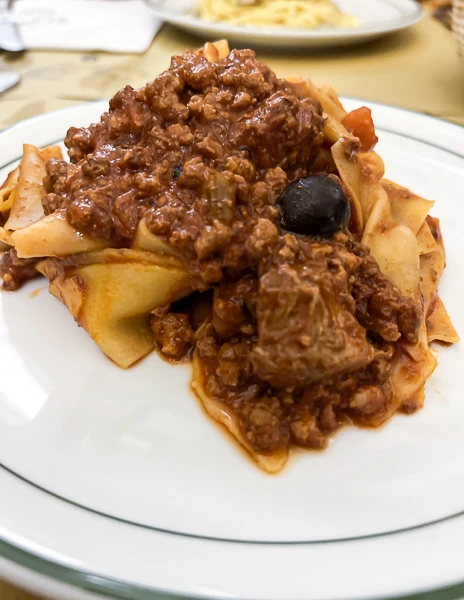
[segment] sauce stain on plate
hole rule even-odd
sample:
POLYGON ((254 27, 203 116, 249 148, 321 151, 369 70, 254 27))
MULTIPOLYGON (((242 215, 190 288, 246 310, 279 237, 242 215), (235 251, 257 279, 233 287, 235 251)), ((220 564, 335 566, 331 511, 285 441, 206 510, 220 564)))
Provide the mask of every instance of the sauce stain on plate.
POLYGON ((38 288, 36 289, 31 292, 29 296, 31 299, 37 297, 40 292, 48 289, 48 286, 44 286, 46 287, 38 288))

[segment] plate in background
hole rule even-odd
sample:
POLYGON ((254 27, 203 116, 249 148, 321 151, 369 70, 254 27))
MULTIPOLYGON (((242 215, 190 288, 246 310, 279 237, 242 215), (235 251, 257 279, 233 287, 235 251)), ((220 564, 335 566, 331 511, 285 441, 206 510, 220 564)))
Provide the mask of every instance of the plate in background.
POLYGON ((370 40, 389 33, 399 31, 417 23, 424 15, 423 9, 413 0, 338 0, 337 4, 342 11, 353 15, 361 21, 360 27, 338 28, 324 26, 314 29, 294 29, 282 27, 266 28, 240 26, 224 22, 214 23, 198 17, 193 13, 198 0, 145 0, 160 18, 169 23, 211 41, 225 38, 242 46, 266 45, 276 47, 296 48, 311 47, 332 47, 357 43, 370 40))

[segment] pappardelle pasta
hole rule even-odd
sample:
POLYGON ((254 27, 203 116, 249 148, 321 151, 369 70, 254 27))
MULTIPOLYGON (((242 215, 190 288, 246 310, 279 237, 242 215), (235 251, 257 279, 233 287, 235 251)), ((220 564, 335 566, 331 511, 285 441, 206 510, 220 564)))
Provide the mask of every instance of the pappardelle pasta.
POLYGON ((39 149, 25 143, 22 161, 0 188, 0 239, 4 252, 0 265, 4 290, 15 290, 26 280, 41 273, 49 279, 51 294, 59 299, 109 358, 124 369, 157 348, 161 355, 173 361, 193 360, 193 388, 212 419, 224 425, 266 472, 282 470, 292 445, 321 450, 335 431, 348 423, 376 427, 398 411, 412 413, 423 405, 425 384, 438 363, 430 349, 431 342, 455 343, 460 340, 438 295, 438 285, 445 266, 445 252, 438 219, 429 214, 434 203, 385 178, 383 162, 373 149, 377 140, 370 112, 365 106, 347 114, 333 89, 296 78, 279 79, 248 50, 230 52, 225 41, 173 58, 170 68, 143 89, 126 88, 117 93, 100 122, 83 129, 70 128, 65 140, 71 162, 63 161, 59 147, 39 149))

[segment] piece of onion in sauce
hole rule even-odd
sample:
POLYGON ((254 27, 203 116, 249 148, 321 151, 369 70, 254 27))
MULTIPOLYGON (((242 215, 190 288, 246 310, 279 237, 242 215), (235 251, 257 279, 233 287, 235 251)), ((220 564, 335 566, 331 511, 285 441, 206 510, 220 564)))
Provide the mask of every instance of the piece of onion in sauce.
POLYGON ((236 193, 234 177, 231 172, 215 172, 206 183, 205 187, 204 194, 208 201, 209 211, 210 218, 216 219, 224 223, 230 223, 233 219, 235 215, 235 199, 236 193))

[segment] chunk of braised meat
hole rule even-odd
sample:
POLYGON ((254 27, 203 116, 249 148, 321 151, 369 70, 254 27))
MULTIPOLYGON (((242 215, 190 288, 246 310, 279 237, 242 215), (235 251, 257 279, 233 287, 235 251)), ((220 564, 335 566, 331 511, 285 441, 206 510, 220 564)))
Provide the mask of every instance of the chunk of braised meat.
POLYGON ((267 262, 260 279, 257 307, 258 329, 258 341, 251 354, 251 359, 256 375, 277 388, 297 388, 309 385, 323 378, 363 368, 371 362, 374 356, 374 350, 367 340, 365 331, 356 320, 354 302, 349 292, 350 275, 359 261, 341 242, 311 242, 286 235, 272 259, 267 262))
POLYGON ((388 342, 396 342, 402 335, 409 343, 416 343, 422 318, 422 309, 420 303, 411 298, 402 296, 399 290, 382 274, 378 265, 373 257, 365 255, 354 272, 354 279, 351 293, 356 303, 356 316, 359 322, 368 332, 377 334, 388 342))
POLYGON ((258 281, 256 275, 247 275, 237 280, 232 280, 224 279, 214 293, 212 315, 212 323, 219 337, 226 340, 240 333, 250 335, 255 332, 255 324, 252 315, 255 311, 257 296, 258 281))
POLYGON ((0 262, 0 276, 3 280, 2 290, 11 291, 16 291, 22 284, 22 283, 39 275, 36 266, 40 259, 23 259, 18 257, 16 250, 13 248, 1 255, 0 262))
POLYGON ((169 313, 159 317, 155 315, 152 317, 151 326, 156 344, 167 357, 177 360, 184 358, 192 347, 194 340, 194 333, 189 321, 188 315, 180 313, 169 313))

